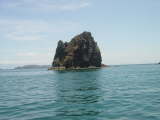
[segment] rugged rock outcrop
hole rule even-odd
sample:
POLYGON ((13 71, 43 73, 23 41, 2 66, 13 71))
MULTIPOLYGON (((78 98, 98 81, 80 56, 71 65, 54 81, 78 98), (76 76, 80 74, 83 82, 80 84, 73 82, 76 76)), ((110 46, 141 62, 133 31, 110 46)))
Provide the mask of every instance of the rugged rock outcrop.
POLYGON ((53 68, 63 68, 61 67, 66 68, 80 68, 97 67, 101 67, 101 64, 102 60, 100 50, 97 44, 92 36, 90 32, 84 32, 80 34, 71 39, 71 41, 69 42, 64 42, 60 40, 58 43, 58 44, 52 65, 53 68))

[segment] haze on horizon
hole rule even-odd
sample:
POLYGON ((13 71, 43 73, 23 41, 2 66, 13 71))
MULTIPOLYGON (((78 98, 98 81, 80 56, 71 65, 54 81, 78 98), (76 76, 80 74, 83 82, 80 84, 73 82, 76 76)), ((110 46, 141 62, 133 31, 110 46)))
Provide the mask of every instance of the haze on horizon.
POLYGON ((76 35, 84 31, 90 31, 97 42, 100 48, 104 64, 133 64, 152 63, 160 61, 160 13, 160 0, 120 0, 73 0, 1 0, 0 4, 0 64, 17 64, 21 65, 26 64, 51 64, 54 56, 57 45, 58 40, 68 41, 76 35))

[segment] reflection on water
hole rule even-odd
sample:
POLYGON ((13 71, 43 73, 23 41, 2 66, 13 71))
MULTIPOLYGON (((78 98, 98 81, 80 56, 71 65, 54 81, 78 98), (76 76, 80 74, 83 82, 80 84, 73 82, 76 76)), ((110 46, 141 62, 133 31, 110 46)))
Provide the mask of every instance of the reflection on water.
POLYGON ((58 72, 57 71, 56 77, 58 78, 56 81, 57 86, 56 87, 57 98, 56 101, 57 104, 62 104, 61 107, 60 107, 55 110, 56 114, 56 117, 60 119, 60 118, 63 119, 63 117, 70 116, 70 117, 75 116, 79 117, 86 116, 96 116, 100 113, 99 109, 95 109, 95 106, 99 106, 99 99, 101 99, 101 90, 98 83, 99 82, 100 70, 96 70, 88 71, 88 74, 86 69, 82 71, 58 72), (65 78, 66 74, 68 76, 66 80, 65 78), (83 75, 83 79, 82 81, 82 77, 83 75), (85 71, 85 75, 84 73, 85 71))

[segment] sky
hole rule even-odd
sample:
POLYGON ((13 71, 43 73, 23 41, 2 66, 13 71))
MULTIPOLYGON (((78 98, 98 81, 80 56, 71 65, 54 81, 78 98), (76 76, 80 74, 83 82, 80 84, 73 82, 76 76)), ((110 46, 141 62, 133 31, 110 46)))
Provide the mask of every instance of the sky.
POLYGON ((76 35, 84 31, 90 31, 97 42, 102 54, 103 63, 110 65, 115 64, 137 64, 154 63, 160 61, 160 0, 0 0, 0 65, 9 64, 25 65, 28 64, 51 64, 54 56, 57 45, 58 40, 69 41, 76 35))

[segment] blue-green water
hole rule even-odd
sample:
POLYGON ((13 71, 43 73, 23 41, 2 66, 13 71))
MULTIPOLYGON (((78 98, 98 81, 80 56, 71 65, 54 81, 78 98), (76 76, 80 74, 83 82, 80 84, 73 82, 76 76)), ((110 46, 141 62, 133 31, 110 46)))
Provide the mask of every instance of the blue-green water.
POLYGON ((160 65, 125 65, 123 66, 110 66, 112 67, 96 70, 67 71, 48 71, 44 69, 20 70, 0 70, 0 120, 160 120, 160 65))

